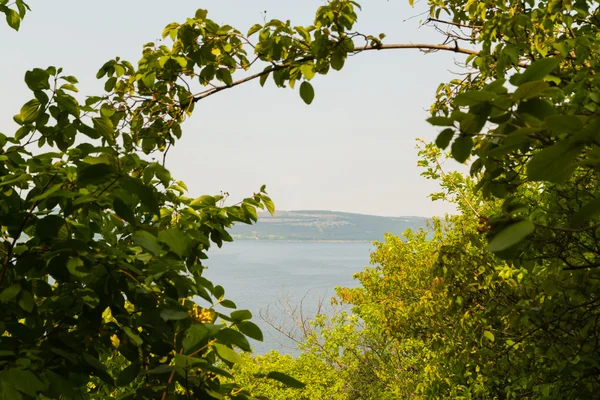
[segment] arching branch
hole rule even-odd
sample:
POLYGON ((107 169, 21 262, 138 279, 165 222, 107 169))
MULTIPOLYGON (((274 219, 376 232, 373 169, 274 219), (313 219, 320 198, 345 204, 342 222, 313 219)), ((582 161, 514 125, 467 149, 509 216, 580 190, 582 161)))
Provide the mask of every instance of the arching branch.
MULTIPOLYGON (((382 44, 374 46, 371 45, 355 47, 352 53, 357 54, 365 51, 376 50, 409 49, 416 49, 424 51, 449 51, 469 55, 478 55, 479 51, 459 47, 455 45, 421 44, 382 44)), ((281 65, 275 65, 262 71, 226 85, 216 86, 194 95, 192 100, 194 103, 200 100, 223 90, 231 88, 256 79, 276 71, 290 67, 289 63, 281 65)), ((301 63, 310 60, 310 58, 305 58, 295 61, 301 63)))

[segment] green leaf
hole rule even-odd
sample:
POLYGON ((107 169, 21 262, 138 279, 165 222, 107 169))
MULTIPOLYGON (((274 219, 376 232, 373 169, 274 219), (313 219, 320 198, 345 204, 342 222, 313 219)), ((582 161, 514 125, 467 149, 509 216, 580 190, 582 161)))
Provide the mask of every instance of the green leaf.
POLYGON ((246 320, 248 320, 252 318, 252 313, 248 310, 236 310, 238 311, 233 311, 230 316, 233 321, 240 322, 246 320))
POLYGON ((138 377, 141 369, 141 364, 138 362, 133 362, 120 373, 117 379, 116 384, 121 387, 128 386, 132 382, 138 377))
POLYGON ((178 23, 174 22, 169 24, 164 28, 164 29, 162 33, 162 39, 164 39, 168 36, 170 36, 174 40, 175 38, 180 25, 178 23))
POLYGON ((311 104, 314 98, 314 90, 312 86, 309 82, 305 81, 304 80, 300 86, 300 95, 306 104, 311 104))
POLYGON ((490 101, 494 99, 496 95, 492 92, 484 90, 478 91, 469 91, 458 95, 453 99, 453 103, 458 106, 474 106, 490 101))
POLYGON ((102 137, 110 141, 114 141, 114 127, 111 120, 106 117, 101 117, 97 118, 93 118, 92 120, 94 127, 102 137))
POLYGON ((229 300, 222 300, 220 304, 224 307, 227 308, 234 309, 236 308, 236 304, 233 301, 229 300))
POLYGON ((224 288, 220 285, 218 285, 214 287, 212 291, 213 295, 218 299, 222 299, 225 293, 225 292, 224 288))
POLYGON ((80 185, 85 186, 89 184, 96 184, 101 182, 106 181, 107 177, 112 174, 113 170, 112 166, 107 164, 98 164, 92 165, 86 164, 82 164, 79 169, 78 173, 77 180, 80 185))
POLYGON ((338 48, 333 53, 331 57, 331 66, 334 70, 338 71, 342 69, 344 65, 346 57, 346 52, 338 48))
POLYGON ((438 126, 453 126, 455 121, 451 118, 438 116, 434 116, 427 119, 427 120, 431 125, 438 126))
POLYGON ((471 153, 473 146, 473 139, 469 136, 459 136, 453 143, 451 148, 451 152, 454 159, 460 163, 464 163, 469 157, 471 153))
POLYGON ((314 65, 311 61, 310 63, 306 63, 301 66, 300 69, 305 79, 310 81, 315 75, 316 73, 314 65))
POLYGON ((115 212, 118 216, 132 225, 136 225, 135 215, 133 211, 121 198, 115 197, 113 201, 113 208, 115 212))
POLYGON ((557 58, 543 58, 537 60, 530 65, 526 69, 522 74, 514 75, 510 80, 511 84, 519 86, 527 82, 542 80, 555 69, 557 68, 560 62, 557 58))
POLYGON ((274 216, 275 212, 275 206, 273 202, 268 196, 264 195, 262 195, 261 198, 263 203, 270 214, 270 215, 274 216))
POLYGON ((129 327, 124 325, 123 329, 126 334, 137 346, 141 346, 143 343, 143 341, 141 337, 129 327))
POLYGON ((234 330, 230 328, 224 328, 219 331, 216 336, 217 340, 222 343, 226 345, 234 345, 238 346, 242 350, 248 352, 252 350, 248 341, 244 335, 238 331, 234 330))
POLYGON ((172 229, 164 230, 160 231, 158 235, 158 240, 163 243, 167 244, 170 249, 181 258, 184 256, 189 244, 189 239, 182 231, 177 228, 170 228, 172 229))
POLYGON ((14 10, 9 8, 5 8, 5 10, 4 10, 7 23, 10 27, 17 31, 19 30, 20 26, 21 18, 18 13, 14 10))
POLYGON ((182 342, 183 347, 185 352, 188 353, 192 351, 199 345, 201 341, 207 338, 211 335, 211 331, 206 324, 195 324, 186 329, 185 336, 182 342))
POLYGON ((112 386, 114 386, 114 382, 112 377, 108 373, 106 367, 95 357, 87 353, 83 353, 82 356, 86 363, 93 368, 100 379, 112 386))
POLYGON ((32 99, 23 105, 20 111, 19 116, 23 122, 30 122, 34 121, 37 117, 41 108, 41 102, 37 99, 32 99))
POLYGON ((160 254, 162 247, 159 241, 155 236, 150 233, 146 231, 136 231, 132 236, 132 240, 137 244, 141 246, 156 256, 160 254))
POLYGON ((55 97, 57 103, 61 109, 78 118, 79 118, 80 114, 80 109, 77 100, 73 97, 67 94, 60 94, 55 97))
POLYGON ((249 321, 243 321, 241 322, 237 322, 236 325, 241 332, 247 336, 258 341, 262 342, 264 338, 261 329, 255 324, 249 321))
POLYGON ((34 299, 32 295, 29 291, 22 291, 18 302, 19 306, 24 310, 29 313, 31 313, 35 307, 35 303, 34 299))
POLYGON ((495 337, 493 333, 490 331, 487 330, 483 332, 484 337, 485 337, 492 342, 496 341, 495 340, 495 337))
POLYGON ((32 203, 36 203, 40 201, 44 200, 62 188, 63 184, 62 183, 58 183, 48 188, 41 194, 30 199, 31 204, 32 203))
POLYGON ((262 29, 262 25, 258 24, 254 24, 249 30, 247 34, 248 37, 252 36, 255 33, 262 29))
POLYGON ((86 305, 93 309, 97 307, 100 303, 100 299, 97 293, 93 290, 89 288, 82 288, 84 289, 79 289, 75 291, 75 296, 81 298, 86 305))
POLYGON ((488 245, 488 249, 493 252, 498 252, 509 248, 515 245, 521 241, 535 230, 534 224, 528 220, 524 220, 512 224, 505 228, 495 235, 488 245))
POLYGON ((532 181, 547 181, 557 183, 565 182, 571 175, 575 168, 574 164, 581 151, 582 147, 578 145, 574 146, 565 141, 563 141, 544 149, 533 155, 527 165, 527 177, 532 181))
POLYGON ((60 229, 65 223, 64 219, 57 215, 49 215, 42 219, 37 221, 36 226, 36 233, 40 238, 44 240, 54 238, 57 236, 60 229))
POLYGON ((572 216, 570 222, 571 226, 575 227, 583 225, 586 222, 596 217, 600 214, 600 198, 595 198, 584 205, 572 216))
POLYGON ((515 101, 520 101, 539 96, 543 92, 550 87, 549 84, 543 81, 539 80, 525 83, 519 86, 512 96, 515 101))
POLYGON ((43 390, 46 386, 33 372, 27 369, 11 368, 6 371, 2 374, 2 378, 14 386, 20 391, 34 398, 37 398, 37 393, 43 390))
POLYGON ((0 302, 5 303, 10 301, 13 299, 20 293, 21 289, 21 285, 18 283, 13 283, 12 285, 0 292, 0 302))
POLYGON ((544 119, 544 124, 547 129, 554 134, 558 135, 564 133, 573 133, 578 131, 583 128, 583 123, 580 117, 570 115, 551 115, 544 119))
POLYGON ((213 346, 218 356, 225 361, 236 364, 242 363, 242 359, 240 355, 236 352, 230 348, 222 344, 216 343, 213 346))
POLYGON ((230 71, 226 68, 219 68, 216 73, 216 78, 221 81, 225 83, 227 85, 231 85, 233 81, 232 82, 232 77, 230 71))
POLYGON ((179 320, 189 318, 190 316, 187 312, 180 310, 167 309, 163 309, 160 313, 161 318, 165 321, 174 320, 179 320))
POLYGON ((435 142, 438 148, 442 149, 446 149, 454 136, 454 130, 447 128, 440 132, 438 136, 437 137, 435 142))
POLYGON ((157 374, 163 374, 170 373, 173 371, 181 370, 181 368, 174 365, 162 364, 157 367, 146 372, 146 374, 152 374, 150 375, 157 374))
POLYGON ((286 374, 280 372, 272 371, 273 372, 269 372, 266 376, 268 379, 272 379, 280 382, 286 385, 287 386, 295 388, 303 388, 307 385, 286 374))

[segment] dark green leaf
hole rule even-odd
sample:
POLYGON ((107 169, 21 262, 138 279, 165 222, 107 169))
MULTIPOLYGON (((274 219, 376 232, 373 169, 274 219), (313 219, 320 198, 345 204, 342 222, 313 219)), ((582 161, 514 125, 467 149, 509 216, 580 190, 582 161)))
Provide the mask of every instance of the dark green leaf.
POLYGON ((16 297, 20 292, 21 290, 21 285, 18 283, 13 283, 12 285, 5 289, 0 292, 0 302, 4 303, 9 301, 16 297))
POLYGON ((133 211, 121 198, 115 197, 113 201, 113 208, 116 214, 127 222, 132 225, 136 225, 135 215, 133 211))
POLYGON ((99 378, 110 385, 114 385, 113 379, 108 373, 105 366, 95 357, 87 353, 83 353, 82 356, 86 363, 92 367, 95 371, 99 378))
POLYGON ((595 198, 584 205, 572 216, 571 221, 571 226, 575 227, 583 225, 586 222, 596 217, 600 214, 600 198, 595 198))
POLYGON ((291 377, 290 376, 280 372, 273 371, 268 373, 266 377, 270 379, 276 380, 290 387, 297 388, 303 388, 307 385, 291 377))
POLYGON ((259 327, 255 324, 249 321, 242 321, 235 324, 241 332, 247 336, 251 338, 259 341, 263 341, 263 334, 259 327))
POLYGON ((455 160, 461 163, 463 163, 470 157, 471 151, 473 147, 473 139, 469 136, 459 136, 453 143, 451 149, 452 155, 455 160))
POLYGON ((233 301, 229 300, 224 300, 220 303, 223 307, 228 308, 236 309, 236 305, 233 301))
POLYGON ((117 386, 123 387, 128 385, 139 375, 141 368, 141 364, 134 362, 124 369, 119 375, 116 382, 117 386))
POLYGON ((440 132, 438 136, 437 137, 435 142, 438 148, 442 149, 446 149, 454 136, 454 130, 447 128, 440 132))
POLYGON ((305 81, 304 80, 300 86, 300 95, 306 104, 311 104, 314 98, 314 90, 312 86, 309 82, 305 81))
POLYGON ((187 312, 180 310, 167 309, 163 309, 160 313, 161 318, 165 321, 174 320, 179 320, 187 318, 191 317, 190 316, 187 312))
POLYGON ((49 215, 42 219, 37 221, 36 226, 36 234, 42 239, 49 239, 54 238, 57 236, 60 229, 64 224, 64 219, 57 215, 49 215))
POLYGON ((431 125, 438 126, 453 126, 455 121, 451 118, 438 116, 434 116, 427 119, 427 120, 431 125))
POLYGON ((238 322, 251 319, 252 317, 252 313, 248 310, 236 310, 238 311, 233 311, 231 314, 231 319, 234 321, 238 322))
POLYGON ((2 374, 2 378, 14 386, 20 391, 34 398, 37 398, 37 393, 45 388, 47 386, 31 371, 26 369, 10 368, 2 374))
POLYGON ((474 106, 483 103, 487 102, 495 98, 495 94, 492 92, 484 90, 478 91, 470 91, 457 95, 453 100, 454 104, 458 106, 474 106))
POLYGON ((578 131, 583 128, 583 123, 580 117, 569 115, 551 115, 544 119, 544 124, 548 130, 554 134, 573 133, 578 131))
POLYGON ((241 349, 245 351, 252 351, 249 343, 244 335, 238 331, 234 330, 230 328, 224 328, 219 331, 216 336, 217 340, 222 343, 226 345, 236 345, 241 349))
POLYGON ((124 325, 123 329, 126 334, 137 346, 141 346, 143 343, 143 341, 140 336, 129 327, 124 325))
POLYGON ((344 65, 346 57, 346 52, 339 48, 337 48, 333 53, 331 57, 331 66, 333 69, 338 71, 342 69, 344 65))
POLYGON ((29 313, 31 313, 35 307, 35 303, 34 299, 32 295, 29 291, 22 291, 20 295, 18 303, 21 308, 29 313))
POLYGON ((104 181, 112 174, 113 170, 112 166, 107 164, 100 164, 88 165, 84 164, 79 168, 77 180, 79 184, 84 186, 90 184, 96 184, 104 181))

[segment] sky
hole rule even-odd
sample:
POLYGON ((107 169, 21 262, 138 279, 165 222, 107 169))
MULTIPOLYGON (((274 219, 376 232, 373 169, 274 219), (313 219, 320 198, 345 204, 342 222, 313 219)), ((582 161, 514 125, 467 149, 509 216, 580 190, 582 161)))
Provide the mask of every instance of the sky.
MULTIPOLYGON (((450 52, 424 54, 416 50, 387 50, 359 54, 348 59, 343 70, 312 79, 316 97, 311 105, 304 104, 296 90, 277 88, 271 80, 263 88, 255 81, 216 94, 198 104, 192 117, 184 124, 183 137, 168 154, 167 167, 175 178, 187 184, 191 197, 228 192, 233 203, 254 193, 264 184, 279 210, 330 210, 388 216, 434 216, 454 211, 453 205, 430 201, 427 195, 437 190, 437 183, 422 178, 417 163, 416 138, 435 139, 439 130, 425 122, 438 85, 453 78, 460 69, 455 63, 465 58, 450 52)), ((311 25, 316 10, 323 0, 186 0, 168 1, 144 0, 96 1, 74 0, 29 0, 32 11, 22 23, 20 31, 15 33, 4 24, 0 24, 2 58, 0 78, 0 132, 11 134, 16 130, 12 117, 31 96, 23 80, 24 73, 31 68, 53 65, 78 78, 80 94, 91 95, 103 94, 102 83, 94 78, 100 66, 117 56, 136 64, 144 43, 158 40, 165 25, 193 16, 197 8, 207 9, 209 18, 220 24, 229 24, 243 31, 266 18, 290 19, 294 25, 311 25)), ((371 34, 386 33, 385 43, 440 43, 444 39, 431 28, 418 26, 426 7, 422 1, 411 8, 406 0, 363 0, 356 30, 371 34)))

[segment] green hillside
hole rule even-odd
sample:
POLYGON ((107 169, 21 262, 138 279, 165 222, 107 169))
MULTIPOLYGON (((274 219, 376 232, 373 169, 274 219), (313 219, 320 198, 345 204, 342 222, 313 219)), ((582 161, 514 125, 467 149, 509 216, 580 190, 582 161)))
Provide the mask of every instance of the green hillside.
POLYGON ((349 213, 326 211, 300 210, 296 211, 278 211, 273 217, 267 213, 259 213, 259 222, 253 226, 239 224, 233 227, 232 236, 239 240, 300 240, 363 241, 382 240, 385 233, 400 234, 409 228, 414 229, 425 227, 427 218, 406 216, 402 217, 386 217, 349 213))

